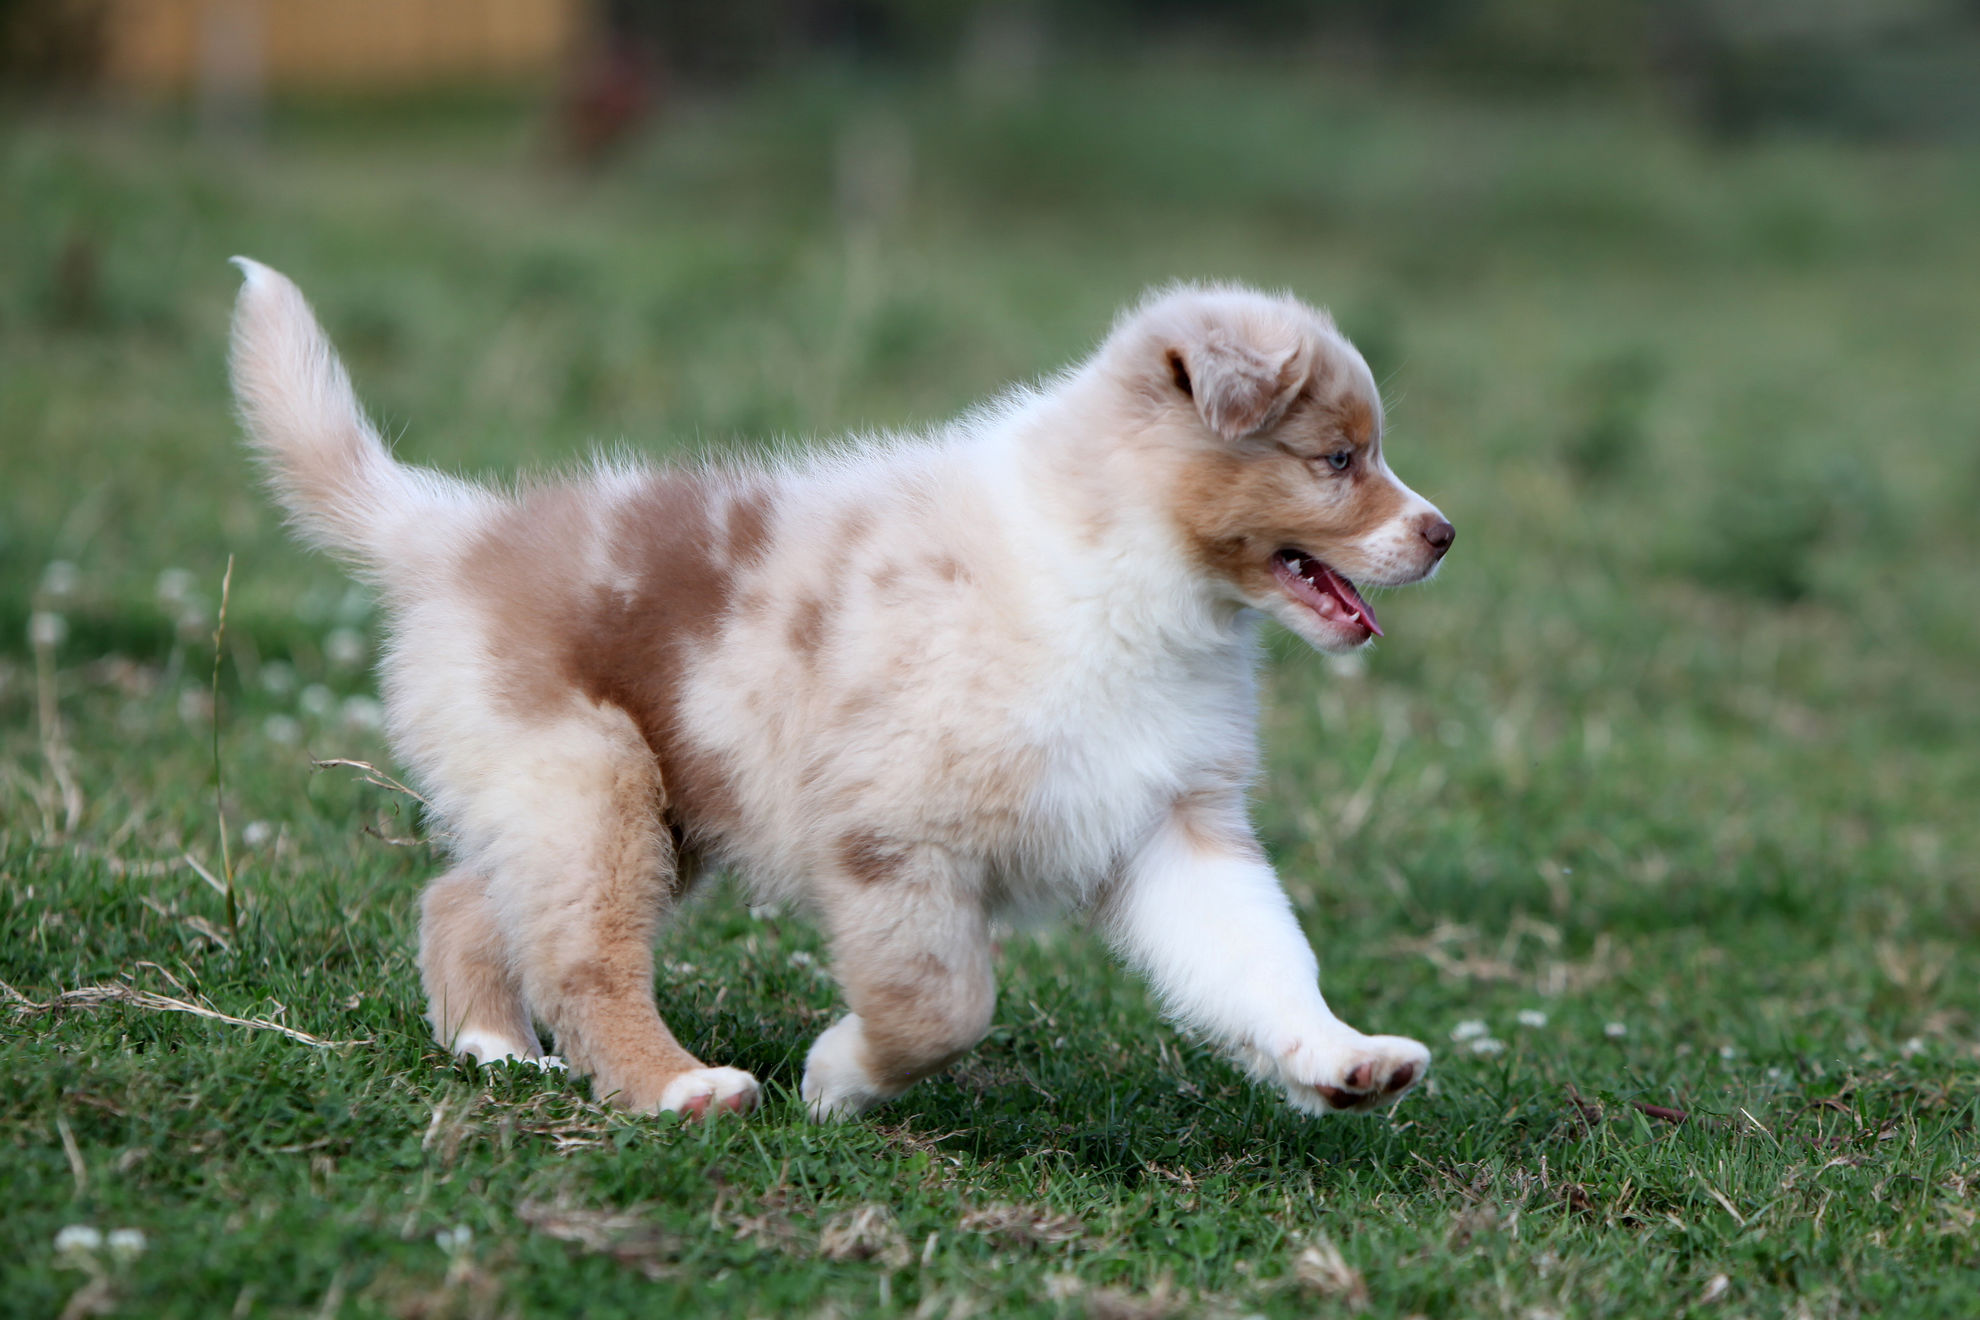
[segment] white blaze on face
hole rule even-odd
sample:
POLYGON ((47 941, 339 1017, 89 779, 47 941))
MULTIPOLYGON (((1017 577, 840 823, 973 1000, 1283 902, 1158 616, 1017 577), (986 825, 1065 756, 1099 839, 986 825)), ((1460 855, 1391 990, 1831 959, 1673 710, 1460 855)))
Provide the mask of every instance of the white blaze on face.
POLYGON ((1396 514, 1381 524, 1359 547, 1369 566, 1360 577, 1367 585, 1396 586, 1420 581, 1433 576, 1443 557, 1425 537, 1424 528, 1429 524, 1447 521, 1439 509, 1396 477, 1383 458, 1378 455, 1376 460, 1381 479, 1390 482, 1402 497, 1396 514))

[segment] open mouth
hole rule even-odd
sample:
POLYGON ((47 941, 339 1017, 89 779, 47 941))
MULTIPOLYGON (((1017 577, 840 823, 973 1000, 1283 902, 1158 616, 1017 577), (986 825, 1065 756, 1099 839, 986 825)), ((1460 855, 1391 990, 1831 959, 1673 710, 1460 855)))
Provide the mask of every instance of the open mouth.
POLYGON ((1349 632, 1360 630, 1364 636, 1382 636, 1383 632, 1372 610, 1350 580, 1320 561, 1299 551, 1289 548, 1280 550, 1274 557, 1272 565, 1275 576, 1286 593, 1326 621, 1349 632))

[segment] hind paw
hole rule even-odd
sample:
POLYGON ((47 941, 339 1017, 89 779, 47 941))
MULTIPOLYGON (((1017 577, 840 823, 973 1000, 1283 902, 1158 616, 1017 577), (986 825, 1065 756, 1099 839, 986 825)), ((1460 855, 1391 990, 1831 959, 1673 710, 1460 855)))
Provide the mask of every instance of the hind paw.
POLYGON ((704 1067, 683 1072, 666 1085, 656 1105, 656 1112, 677 1112, 700 1119, 715 1112, 747 1113, 755 1108, 760 1098, 760 1085, 752 1075, 742 1070, 729 1067, 704 1067))

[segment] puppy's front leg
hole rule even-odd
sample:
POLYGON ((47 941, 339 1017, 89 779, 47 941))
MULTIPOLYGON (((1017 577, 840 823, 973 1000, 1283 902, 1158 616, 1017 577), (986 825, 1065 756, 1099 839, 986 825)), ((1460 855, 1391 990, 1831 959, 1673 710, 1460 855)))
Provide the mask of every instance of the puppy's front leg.
POLYGON ((972 1048, 989 1028, 996 998, 988 923, 979 870, 932 846, 894 844, 867 833, 843 840, 819 894, 831 934, 834 968, 852 1011, 819 1036, 808 1055, 800 1092, 815 1119, 849 1118, 899 1094, 972 1048))
POLYGON ((1282 1085, 1291 1104, 1309 1112, 1371 1111, 1392 1105, 1428 1072, 1428 1048, 1407 1038, 1364 1035, 1333 1016, 1319 989, 1317 960, 1271 867, 1249 831, 1238 796, 1186 796, 1132 860, 1097 910, 1099 926, 1127 961, 1145 974, 1171 1014, 1236 1051, 1259 1077, 1282 1085))

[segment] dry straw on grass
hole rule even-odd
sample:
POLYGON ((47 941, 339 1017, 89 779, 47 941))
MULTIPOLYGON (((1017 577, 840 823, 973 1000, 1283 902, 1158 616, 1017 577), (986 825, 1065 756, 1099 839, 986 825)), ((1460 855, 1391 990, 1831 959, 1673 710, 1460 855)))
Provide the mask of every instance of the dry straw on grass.
POLYGON ((833 1216, 824 1226, 819 1237, 819 1253, 827 1259, 835 1261, 876 1261, 890 1268, 902 1268, 908 1263, 910 1253, 891 1210, 883 1205, 868 1203, 833 1216))
POLYGON ((34 1014, 74 1008, 91 1009, 110 1004, 122 1004, 149 1011, 184 1013, 234 1026, 276 1032, 300 1043, 320 1048, 339 1048, 370 1043, 368 1039, 328 1040, 264 1019, 242 1018, 222 1012, 210 1006, 117 984, 91 986, 63 992, 46 1001, 37 1001, 29 998, 5 982, 0 982, 0 997, 8 1001, 17 1014, 34 1014))

